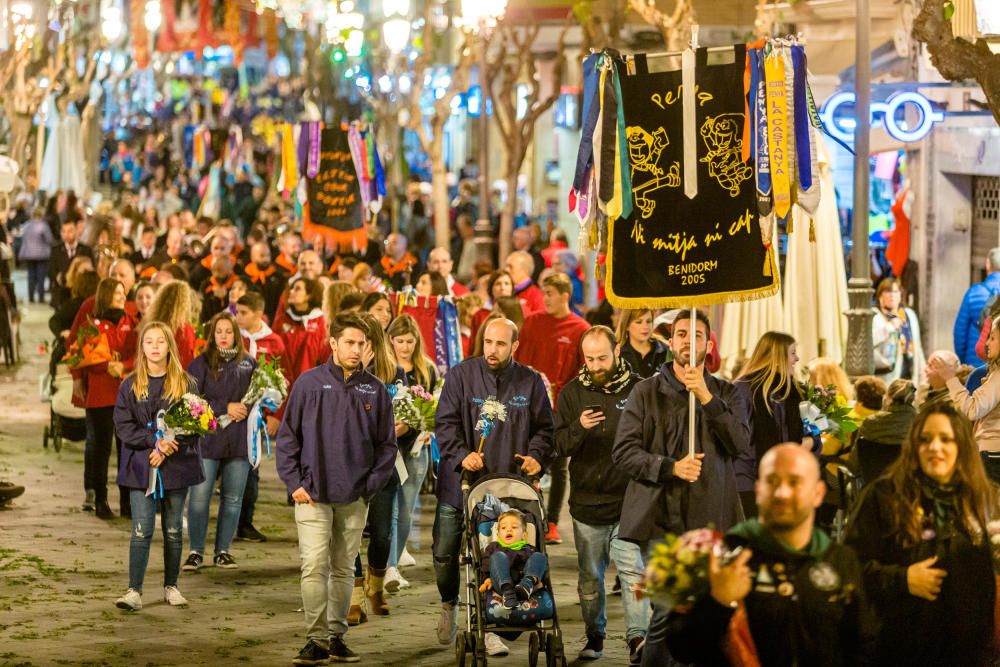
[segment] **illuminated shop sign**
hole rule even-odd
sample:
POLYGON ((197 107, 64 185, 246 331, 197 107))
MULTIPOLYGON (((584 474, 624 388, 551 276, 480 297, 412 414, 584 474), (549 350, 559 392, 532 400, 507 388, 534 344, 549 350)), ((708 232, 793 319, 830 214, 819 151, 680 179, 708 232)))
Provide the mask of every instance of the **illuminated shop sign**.
MULTIPOLYGON (((906 91, 892 94, 883 102, 871 102, 871 129, 884 128, 889 135, 902 142, 916 142, 926 136, 933 128, 934 124, 944 121, 944 114, 935 108, 927 98, 917 92, 906 91), (919 118, 915 123, 907 120, 905 116, 905 111, 907 104, 918 112, 919 118)), ((856 99, 855 92, 844 91, 835 94, 827 100, 823 107, 820 117, 826 130, 832 135, 846 142, 853 142, 856 123, 853 109, 856 99), (850 107, 852 111, 838 113, 838 109, 845 106, 850 107)))

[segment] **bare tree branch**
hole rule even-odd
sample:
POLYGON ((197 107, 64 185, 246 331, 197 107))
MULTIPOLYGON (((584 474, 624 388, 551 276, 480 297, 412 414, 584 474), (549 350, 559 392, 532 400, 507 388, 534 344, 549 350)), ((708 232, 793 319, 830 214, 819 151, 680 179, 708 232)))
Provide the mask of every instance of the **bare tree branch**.
POLYGON ((952 81, 976 80, 986 95, 987 102, 997 122, 1000 123, 1000 54, 991 53, 985 40, 979 39, 974 43, 954 36, 951 21, 944 17, 944 0, 925 0, 920 12, 914 20, 913 31, 914 38, 926 44, 932 63, 945 79, 952 81))
POLYGON ((657 28, 660 32, 667 50, 671 51, 683 49, 690 40, 690 27, 695 21, 696 16, 692 0, 676 0, 676 4, 672 13, 668 14, 658 9, 655 3, 650 0, 628 0, 629 7, 633 10, 647 22, 657 28))

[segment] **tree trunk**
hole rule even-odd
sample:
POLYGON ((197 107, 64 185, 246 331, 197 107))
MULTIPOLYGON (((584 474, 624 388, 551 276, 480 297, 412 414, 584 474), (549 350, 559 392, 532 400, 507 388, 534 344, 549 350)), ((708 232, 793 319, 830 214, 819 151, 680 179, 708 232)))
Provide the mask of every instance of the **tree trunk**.
POLYGON ((434 219, 435 239, 435 246, 450 249, 450 205, 447 187, 447 171, 443 154, 443 131, 434 135, 432 142, 432 148, 430 156, 432 165, 432 206, 434 219))
POLYGON ((518 170, 512 163, 508 163, 507 172, 505 180, 507 185, 507 198, 502 209, 499 233, 499 260, 501 265, 512 249, 512 236, 514 228, 514 220, 517 208, 517 192, 518 170))
POLYGON ((30 170, 26 160, 28 143, 30 139, 32 127, 32 116, 15 112, 6 114, 9 123, 10 149, 9 157, 18 163, 22 177, 26 177, 30 170))

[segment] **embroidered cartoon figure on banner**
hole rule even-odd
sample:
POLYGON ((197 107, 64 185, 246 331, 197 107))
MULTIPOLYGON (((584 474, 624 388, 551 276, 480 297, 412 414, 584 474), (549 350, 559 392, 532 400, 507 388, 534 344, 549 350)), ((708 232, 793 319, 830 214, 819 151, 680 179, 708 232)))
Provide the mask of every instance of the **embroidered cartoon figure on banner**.
POLYGON ((669 144, 669 138, 663 126, 651 133, 639 126, 630 126, 626 130, 635 204, 641 209, 643 219, 648 219, 655 210, 656 202, 647 197, 650 193, 663 187, 679 187, 680 183, 679 162, 674 162, 665 173, 658 163, 664 150, 669 144), (641 184, 635 182, 636 172, 649 173, 653 178, 641 184))
POLYGON ((744 114, 730 113, 706 118, 700 130, 700 134, 709 152, 699 160, 708 163, 710 176, 716 180, 722 188, 726 189, 733 198, 739 196, 741 184, 752 176, 753 168, 742 161, 742 141, 741 137, 744 120, 744 114))

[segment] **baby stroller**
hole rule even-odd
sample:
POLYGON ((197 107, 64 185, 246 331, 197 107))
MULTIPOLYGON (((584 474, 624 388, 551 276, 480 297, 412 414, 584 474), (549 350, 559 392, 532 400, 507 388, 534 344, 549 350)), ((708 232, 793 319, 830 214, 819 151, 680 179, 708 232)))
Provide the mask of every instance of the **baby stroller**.
POLYGON ((65 346, 60 338, 53 347, 49 365, 49 371, 42 379, 41 395, 44 401, 47 396, 50 403, 50 423, 43 429, 43 447, 48 448, 50 440, 56 453, 61 450, 63 440, 81 442, 86 439, 86 429, 85 410, 72 404, 73 379, 68 366, 60 361, 65 354, 65 346))
POLYGON ((544 540, 545 512, 542 494, 524 478, 509 474, 488 474, 471 484, 463 477, 465 524, 463 538, 464 550, 459 561, 465 565, 467 593, 467 631, 460 633, 456 641, 456 656, 459 667, 465 667, 468 653, 472 655, 471 666, 478 667, 487 665, 485 634, 492 631, 507 639, 515 639, 522 633, 529 632, 529 666, 536 667, 540 652, 546 653, 546 667, 566 666, 560 628, 548 570, 542 580, 543 588, 520 608, 512 611, 507 619, 494 618, 489 612, 484 594, 480 592, 481 581, 480 564, 486 546, 496 538, 496 515, 483 513, 489 495, 524 514, 527 524, 525 540, 539 552, 546 553, 544 540))

